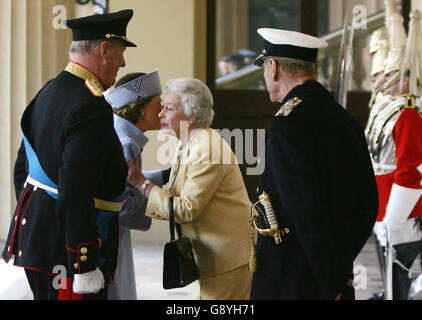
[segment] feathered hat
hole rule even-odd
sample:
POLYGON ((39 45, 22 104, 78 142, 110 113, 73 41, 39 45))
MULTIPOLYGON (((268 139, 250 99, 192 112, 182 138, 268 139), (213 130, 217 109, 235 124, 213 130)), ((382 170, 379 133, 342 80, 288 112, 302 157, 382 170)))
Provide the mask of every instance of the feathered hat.
POLYGON ((373 76, 380 72, 383 72, 385 68, 385 62, 388 54, 389 46, 387 29, 383 27, 379 29, 372 33, 370 40, 369 47, 369 52, 372 56, 372 63, 370 75, 373 76))
MULTIPOLYGON (((374 31, 371 36, 369 44, 369 52, 372 57, 372 62, 370 74, 372 76, 384 71, 386 66, 386 61, 388 54, 390 46, 389 41, 389 30, 391 23, 391 19, 394 14, 399 13, 398 4, 396 0, 384 0, 385 9, 385 26, 374 31)), ((373 90, 379 88, 384 79, 382 77, 377 80, 373 85, 373 90)))
POLYGON ((407 37, 405 29, 403 24, 404 22, 403 15, 396 13, 391 18, 390 24, 388 29, 389 37, 389 41, 390 47, 386 61, 384 73, 384 77, 388 76, 391 72, 398 71, 396 76, 384 84, 384 90, 389 88, 400 80, 400 71, 403 63, 405 50, 406 46, 407 37))
POLYGON ((385 27, 388 29, 390 26, 391 19, 394 14, 400 13, 398 6, 398 2, 395 0, 386 0, 384 1, 385 9, 385 27))
POLYGON ((403 89, 403 83, 406 72, 410 70, 409 93, 417 96, 421 94, 420 82, 422 74, 422 46, 421 13, 419 10, 415 10, 410 13, 409 33, 406 46, 403 63, 401 67, 400 87, 400 91, 404 90, 403 89))

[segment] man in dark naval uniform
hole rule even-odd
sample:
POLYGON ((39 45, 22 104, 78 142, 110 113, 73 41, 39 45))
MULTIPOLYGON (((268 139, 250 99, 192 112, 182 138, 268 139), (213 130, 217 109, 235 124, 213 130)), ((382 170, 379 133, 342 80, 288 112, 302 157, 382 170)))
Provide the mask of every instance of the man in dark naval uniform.
POLYGON ((126 38, 126 28, 133 14, 133 10, 124 10, 115 13, 85 17, 66 21, 67 26, 73 30, 73 40, 70 51, 70 62, 64 71, 45 85, 26 109, 21 120, 23 140, 15 165, 14 180, 17 198, 17 206, 2 257, 7 263, 14 255, 14 265, 24 268, 35 299, 105 299, 107 295, 106 285, 111 282, 117 261, 118 235, 118 213, 122 205, 120 197, 124 190, 127 176, 127 167, 119 140, 113 128, 113 115, 111 107, 101 93, 114 84, 119 68, 126 66, 123 54, 127 46, 137 46, 126 38))
POLYGON ((314 64, 318 49, 328 45, 325 41, 297 32, 266 28, 257 30, 264 39, 264 52, 256 59, 256 65, 264 67, 264 76, 271 101, 281 105, 273 120, 266 138, 265 169, 261 177, 258 191, 264 208, 259 216, 262 226, 264 213, 268 225, 260 228, 256 249, 257 265, 252 284, 251 299, 354 299, 353 276, 353 262, 367 241, 376 220, 378 204, 376 183, 363 129, 342 106, 336 103, 331 95, 314 77, 314 64))

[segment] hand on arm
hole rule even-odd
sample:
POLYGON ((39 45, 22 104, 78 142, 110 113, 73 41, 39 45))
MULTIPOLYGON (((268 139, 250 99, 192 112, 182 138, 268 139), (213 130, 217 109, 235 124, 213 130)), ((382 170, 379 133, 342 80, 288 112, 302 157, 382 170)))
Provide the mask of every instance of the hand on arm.
POLYGON ((127 182, 131 185, 137 188, 147 197, 148 197, 154 185, 150 183, 146 186, 145 190, 143 190, 143 186, 146 181, 147 180, 138 166, 138 158, 136 158, 133 164, 131 161, 126 160, 128 165, 128 173, 127 182))

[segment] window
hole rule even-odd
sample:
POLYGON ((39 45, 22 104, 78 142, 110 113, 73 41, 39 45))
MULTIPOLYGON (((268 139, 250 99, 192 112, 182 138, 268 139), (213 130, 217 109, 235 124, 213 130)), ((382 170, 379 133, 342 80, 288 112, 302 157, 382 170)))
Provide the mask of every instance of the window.
POLYGON ((249 89, 264 90, 265 86, 262 75, 262 69, 256 67, 252 64, 262 50, 263 39, 257 34, 257 29, 263 27, 287 29, 299 31, 301 28, 301 1, 277 0, 232 0, 230 1, 216 0, 216 59, 215 63, 216 67, 216 88, 221 89, 249 89))
MULTIPOLYGON (((355 13, 366 18, 362 27, 354 31, 353 55, 349 85, 349 90, 360 90, 371 91, 371 84, 369 74, 370 62, 367 48, 370 34, 385 23, 385 9, 384 0, 332 0, 300 1, 276 0, 216 0, 215 15, 216 20, 215 47, 215 89, 265 90, 265 86, 262 69, 255 67, 253 63, 256 57, 262 50, 263 39, 256 32, 257 28, 266 27, 277 28, 303 32, 317 36, 326 40, 329 44, 328 49, 320 50, 318 61, 318 80, 332 92, 336 91, 338 84, 338 68, 342 41, 344 22, 347 14, 353 17, 355 13), (304 20, 306 12, 311 19, 315 19, 315 26, 310 22, 304 20), (303 27, 308 23, 309 27, 305 31, 303 27), (318 13, 313 15, 312 10, 318 13)), ((397 2, 400 9, 402 0, 397 2)))
MULTIPOLYGON (((318 80, 330 91, 335 92, 338 86, 338 72, 344 25, 347 13, 350 15, 352 23, 355 27, 353 32, 352 57, 350 64, 350 77, 348 83, 348 91, 371 91, 370 66, 371 62, 368 50, 369 40, 372 33, 377 29, 385 25, 385 9, 384 0, 350 0, 346 1, 332 0, 319 0, 318 3, 318 37, 327 41, 329 45, 327 49, 319 50, 318 63, 318 80)), ((401 1, 398 1, 399 8, 401 8, 401 1)))
MULTIPOLYGON (((213 128, 245 131, 249 129, 256 131, 268 128, 279 106, 270 102, 265 85, 262 68, 257 68, 253 64, 254 57, 262 51, 263 40, 255 30, 261 27, 282 28, 297 31, 324 38, 330 44, 326 50, 320 50, 317 63, 318 71, 318 80, 334 93, 337 87, 338 64, 345 14, 357 5, 364 5, 367 12, 367 29, 357 30, 355 34, 352 79, 347 104, 348 111, 365 127, 368 115, 368 102, 371 95, 365 82, 369 73, 369 63, 362 59, 368 59, 367 42, 372 32, 385 24, 383 0, 297 0, 293 1, 275 0, 208 0, 207 55, 207 84, 212 89, 215 99, 213 128), (240 67, 231 66, 230 72, 223 75, 218 65, 224 58, 236 53, 245 56, 251 55, 251 60, 240 59, 240 67)), ((256 188, 259 184, 259 176, 247 174, 248 165, 255 168, 254 164, 244 163, 240 166, 251 201, 257 201, 256 188)), ((411 0, 402 0, 403 6, 404 18, 408 17, 411 0)), ((258 153, 258 142, 254 142, 253 152, 258 153)), ((231 145, 234 151, 237 146, 231 145)))

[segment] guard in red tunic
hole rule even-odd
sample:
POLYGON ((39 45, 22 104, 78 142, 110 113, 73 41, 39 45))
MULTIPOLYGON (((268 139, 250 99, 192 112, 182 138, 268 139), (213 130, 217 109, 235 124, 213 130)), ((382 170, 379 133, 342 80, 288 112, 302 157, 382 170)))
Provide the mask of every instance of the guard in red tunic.
MULTIPOLYGON (((385 63, 389 48, 388 35, 388 31, 386 27, 383 27, 373 32, 370 38, 369 48, 369 52, 371 59, 371 68, 372 92, 369 104, 369 115, 365 131, 366 136, 371 130, 376 118, 378 115, 380 110, 384 109, 391 101, 391 95, 384 92, 383 86, 385 63)), ((385 287, 385 261, 383 249, 375 235, 375 245, 380 269, 383 283, 385 287)), ((384 296, 384 289, 381 291, 376 293, 368 300, 382 300, 384 296)))
POLYGON ((419 11, 413 11, 411 15, 408 40, 406 45, 406 34, 403 24, 403 17, 399 14, 393 15, 390 27, 390 49, 386 62, 384 81, 384 89, 386 93, 392 95, 391 102, 385 107, 380 109, 367 135, 379 193, 379 210, 374 231, 383 247, 390 245, 394 248, 396 260, 392 268, 392 299, 408 300, 408 292, 411 281, 408 275, 408 270, 412 265, 422 248, 422 234, 419 224, 420 217, 422 213, 422 201, 421 174, 420 167, 422 163, 422 118, 420 114, 420 103, 417 79, 420 70, 416 70, 418 55, 421 56, 419 33, 421 16, 419 11))

